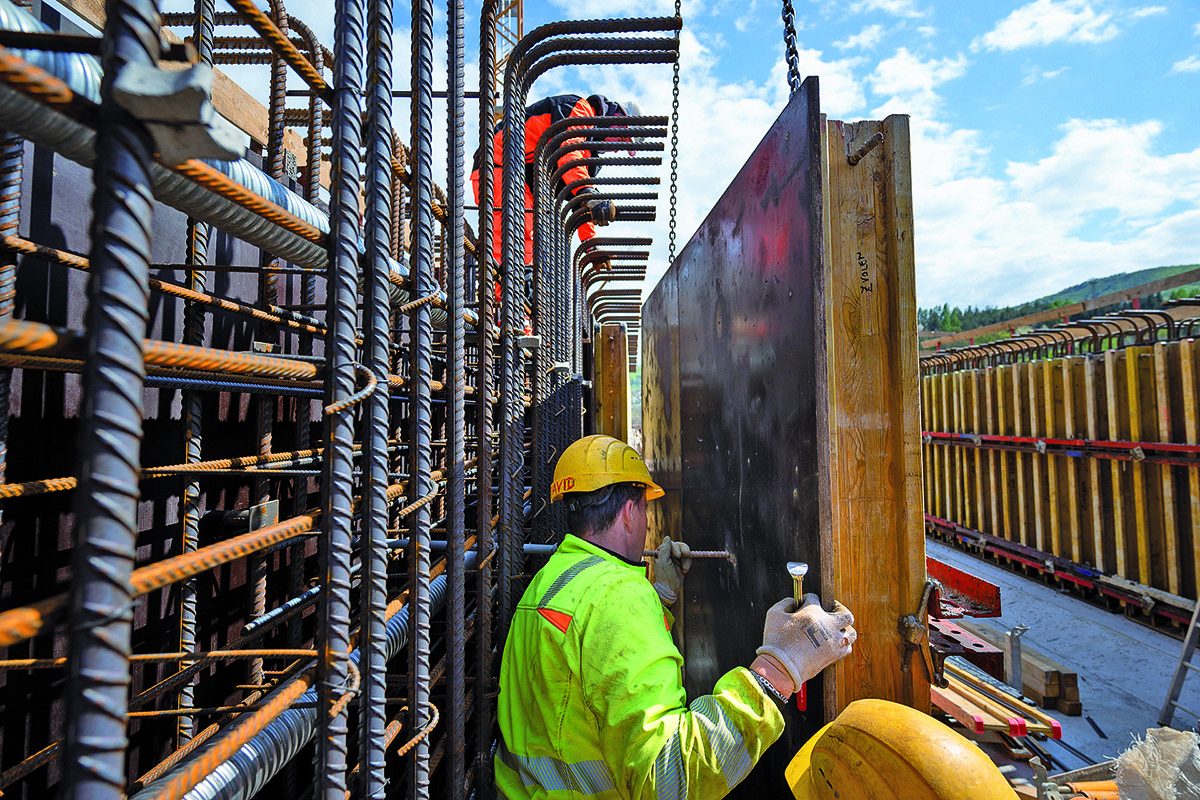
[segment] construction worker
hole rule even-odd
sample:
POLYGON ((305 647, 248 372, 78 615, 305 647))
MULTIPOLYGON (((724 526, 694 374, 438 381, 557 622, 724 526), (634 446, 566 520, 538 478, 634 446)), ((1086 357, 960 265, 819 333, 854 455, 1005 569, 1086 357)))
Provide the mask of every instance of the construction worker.
MULTIPOLYGON (((525 177, 524 184, 524 264, 529 267, 533 262, 533 215, 530 209, 534 207, 533 188, 537 185, 534 160, 537 145, 543 133, 553 124, 569 117, 610 117, 641 116, 642 112, 635 102, 618 103, 596 94, 585 97, 565 93, 539 100, 526 108, 524 138, 525 177)), ((616 207, 611 201, 596 200, 589 203, 592 219, 579 228, 579 237, 582 242, 594 237, 596 225, 604 226, 615 219, 616 207)), ((500 124, 494 135, 492 151, 493 179, 493 206, 502 206, 502 176, 504 125, 500 124)), ((578 165, 568 169, 552 189, 555 194, 567 184, 596 175, 599 167, 578 165)), ((494 210, 493 256, 496 264, 501 263, 502 243, 502 211, 494 210)), ((583 149, 567 152, 558 159, 557 167, 562 168, 575 159, 594 157, 594 151, 583 149)), ((474 155, 471 179, 476 203, 479 203, 479 173, 482 154, 477 150, 474 155)), ((586 138, 590 141, 631 141, 628 137, 616 134, 608 137, 593 135, 586 138)), ((597 192, 592 186, 582 185, 572 189, 574 195, 597 192)), ((563 145, 584 143, 584 136, 566 141, 563 145)))
POLYGON ((898 800, 917 797, 923 800, 1014 800, 1018 797, 997 766, 972 742, 929 716, 906 706, 878 699, 855 701, 802 747, 784 772, 796 800, 898 800))
POLYGON ((690 548, 665 538, 655 558, 653 583, 647 580, 642 555, 645 544, 647 501, 663 496, 636 450, 615 438, 596 434, 573 443, 560 456, 551 488, 551 501, 567 503, 569 534, 529 585, 513 615, 501 665, 498 719, 502 735, 495 758, 496 789, 507 800, 562 797, 715 799, 723 797, 744 778, 785 727, 780 708, 798 686, 850 652, 856 637, 852 614, 838 603, 827 613, 815 595, 808 595, 798 611, 789 597, 767 611, 763 644, 749 668, 735 667, 718 680, 712 694, 687 703, 681 676, 683 660, 670 635, 671 612, 690 562, 690 548))

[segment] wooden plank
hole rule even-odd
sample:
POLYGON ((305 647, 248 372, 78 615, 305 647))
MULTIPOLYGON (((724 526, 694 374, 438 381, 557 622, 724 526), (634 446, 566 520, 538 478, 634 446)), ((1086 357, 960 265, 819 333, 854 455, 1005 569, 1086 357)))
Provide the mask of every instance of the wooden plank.
MULTIPOLYGON (((1198 349, 1193 339, 1175 344, 1181 388, 1181 409, 1184 421, 1184 442, 1191 445, 1200 444, 1200 410, 1197 403, 1197 373, 1195 359, 1198 349)), ((1200 592, 1200 467, 1189 467, 1188 472, 1191 550, 1192 592, 1200 592)))
MULTIPOLYGON (((999 505, 998 476, 998 456, 1003 453, 990 448, 987 452, 988 496, 991 521, 991 533, 998 536, 1002 535, 999 505)), ((996 401, 997 395, 998 374, 994 368, 989 367, 982 372, 984 391, 984 432, 994 435, 998 429, 996 401)))
MULTIPOLYGON (((996 370, 997 390, 997 431, 999 435, 1011 436, 1013 414, 1011 408, 1012 397, 1011 384, 1013 366, 1003 365, 996 370)), ((1012 454, 1005 451, 999 451, 1003 538, 1014 542, 1018 539, 1014 534, 1011 508, 1012 504, 1010 481, 1009 462, 1014 459, 1012 454)))
MULTIPOLYGON (((1112 486, 1111 496, 1115 563, 1116 572, 1121 578, 1132 579, 1132 563, 1129 557, 1129 538, 1126 534, 1125 493, 1123 478, 1124 463, 1114 460, 1110 467, 1112 486)), ((1105 396, 1107 411, 1107 435, 1110 440, 1127 440, 1125 418, 1122 414, 1121 400, 1124 396, 1123 387, 1123 369, 1124 355, 1121 351, 1110 350, 1105 353, 1105 396)))
MULTIPOLYGON (((1104 539, 1104 522, 1105 518, 1101 480, 1100 459, 1090 458, 1087 460, 1090 490, 1089 494, 1091 530, 1094 565, 1099 571, 1107 571, 1111 559, 1106 551, 1104 539)), ((1102 379, 1104 374, 1102 370, 1097 369, 1097 358, 1093 356, 1083 358, 1084 412, 1086 424, 1086 435, 1088 439, 1097 440, 1101 438, 1099 399, 1102 393, 1097 385, 1102 379)))
MULTIPOLYGON (((1035 545, 1038 550, 1046 551, 1048 544, 1047 538, 1046 505, 1043 476, 1046 456, 1042 454, 1031 454, 1032 468, 1032 486, 1033 504, 1032 508, 1035 531, 1035 545)), ((1038 362, 1026 362, 1026 368, 1030 422, 1030 436, 1044 436, 1043 422, 1044 410, 1042 399, 1042 369, 1038 362)))
MULTIPOLYGON (((1070 543, 1070 558, 1078 564, 1095 562, 1085 557, 1081 533, 1080 514, 1082 495, 1079 478, 1079 458, 1067 457, 1062 459, 1067 469, 1067 538, 1070 543)), ((1062 360, 1062 408, 1063 436, 1074 440, 1077 431, 1076 424, 1083 398, 1079 396, 1079 377, 1082 373, 1082 359, 1078 356, 1069 356, 1062 360)))
POLYGON ((1080 302, 1042 311, 996 323, 939 337, 928 338, 921 341, 921 349, 935 349, 939 346, 969 340, 992 333, 1007 331, 1019 327, 1068 318, 1084 312, 1151 295, 1174 288, 1200 282, 1200 269, 1193 269, 1155 281, 1080 302))
MULTIPOLYGON (((1181 594, 1182 567, 1176 516, 1173 467, 1159 464, 1156 469, 1158 475, 1161 504, 1161 536, 1164 554, 1163 565, 1166 572, 1166 590, 1173 594, 1181 594)), ((1155 401, 1153 411, 1156 423, 1156 442, 1173 442, 1170 394, 1168 378, 1168 356, 1166 344, 1159 342, 1152 347, 1155 401)))
POLYGON ((855 657, 837 663, 833 682, 826 680, 826 713, 862 697, 886 697, 929 710, 929 681, 923 667, 900 673, 903 648, 895 633, 896 619, 918 607, 925 580, 924 529, 921 501, 920 464, 919 369, 916 351, 915 271, 912 246, 912 209, 907 116, 892 116, 881 122, 840 123, 830 120, 825 127, 827 155, 825 305, 828 354, 825 373, 834 402, 828 406, 835 486, 833 585, 843 597, 852 598, 860 638, 855 657), (847 146, 882 131, 885 141, 854 167, 846 162, 847 146), (889 585, 881 585, 880 571, 861 568, 866 562, 887 566, 889 585), (829 684, 837 686, 834 702, 830 705, 829 684))
MULTIPOLYGON (((1136 545, 1138 582, 1153 586, 1152 544, 1147 504, 1144 465, 1135 461, 1131 466, 1133 500, 1132 517, 1136 545)), ((1145 347, 1130 347, 1125 349, 1126 369, 1126 386, 1128 402, 1129 435, 1132 441, 1143 441, 1143 383, 1141 356, 1147 351, 1145 347)))
POLYGON ((609 435, 626 442, 630 440, 631 422, 628 339, 625 323, 609 323, 598 326, 593 333, 593 396, 594 400, 593 429, 595 433, 609 435))
MULTIPOLYGON (((1043 412, 1042 431, 1047 438, 1060 438, 1061 429, 1059 425, 1061 401, 1063 395, 1061 359, 1046 359, 1040 362, 1042 387, 1042 408, 1043 412)), ((1062 456, 1046 455, 1045 462, 1047 483, 1046 506, 1049 518, 1050 541, 1051 553, 1060 556, 1067 556, 1063 549, 1059 483, 1062 456)))
MULTIPOLYGON (((988 531, 985 521, 983 458, 982 448, 975 447, 973 454, 973 495, 975 499, 974 518, 976 529, 994 533, 994 529, 988 531)), ((967 380, 971 410, 970 425, 970 432, 978 434, 983 430, 982 407, 982 378, 980 370, 970 370, 967 374, 967 380)))
MULTIPOLYGON (((1032 488, 1027 489, 1026 475, 1032 461, 1032 456, 1027 457, 1025 453, 1013 453, 1016 472, 1016 495, 1020 540, 1023 545, 1032 546, 1030 511, 1030 500, 1032 488)), ((1026 436, 1027 400, 1027 389, 1023 388, 1023 379, 1025 375, 1025 364, 1013 364, 1011 373, 1012 387, 1013 428, 1015 436, 1026 436)))
MULTIPOLYGON (((942 517, 950 520, 953 514, 954 488, 954 448, 950 447, 938 448, 942 454, 942 517)), ((939 395, 940 399, 939 430, 948 432, 952 430, 952 425, 949 413, 950 405, 949 397, 953 378, 953 374, 944 374, 939 376, 939 395)))

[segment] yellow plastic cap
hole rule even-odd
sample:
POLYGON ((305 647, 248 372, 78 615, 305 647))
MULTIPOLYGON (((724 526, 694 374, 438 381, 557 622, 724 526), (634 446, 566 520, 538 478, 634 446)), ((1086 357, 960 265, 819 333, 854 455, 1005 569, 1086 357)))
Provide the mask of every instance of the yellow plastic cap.
POLYGON ((942 723, 912 708, 888 701, 869 699, 852 702, 838 717, 804 745, 786 769, 785 776, 796 800, 961 800, 1014 800, 1018 796, 996 766, 977 746, 942 723))
POLYGON ((632 447, 616 438, 604 435, 593 435, 579 439, 566 449, 557 462, 551 487, 551 502, 557 502, 565 493, 578 492, 591 492, 613 484, 629 482, 645 485, 647 501, 664 496, 664 492, 652 479, 640 454, 632 447))

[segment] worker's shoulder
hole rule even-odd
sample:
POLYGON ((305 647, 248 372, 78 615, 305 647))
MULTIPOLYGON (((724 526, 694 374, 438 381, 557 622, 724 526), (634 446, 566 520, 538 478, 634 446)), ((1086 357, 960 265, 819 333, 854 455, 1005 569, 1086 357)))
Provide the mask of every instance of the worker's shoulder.
POLYGON ((544 605, 582 600, 586 601, 615 596, 636 598, 655 594, 642 570, 612 560, 601 555, 584 551, 574 552, 558 552, 535 577, 530 586, 536 603, 544 605))

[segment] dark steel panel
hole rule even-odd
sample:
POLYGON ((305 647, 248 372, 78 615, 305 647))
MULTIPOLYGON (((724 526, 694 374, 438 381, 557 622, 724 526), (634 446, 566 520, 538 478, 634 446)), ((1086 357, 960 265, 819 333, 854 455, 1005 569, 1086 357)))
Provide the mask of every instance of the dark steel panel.
MULTIPOLYGON (((810 78, 793 98, 670 269, 664 284, 678 283, 678 388, 680 419, 682 536, 693 548, 732 550, 737 563, 704 562, 691 569, 685 589, 686 632, 682 638, 689 697, 709 693, 719 676, 737 665, 749 665, 760 642, 766 608, 792 592, 784 562, 799 559, 810 563, 811 590, 818 590, 819 558, 814 328, 815 278, 822 259, 820 121, 816 78, 810 78)), ((817 681, 808 687, 811 710, 804 714, 791 710, 783 738, 730 797, 788 797, 783 769, 805 739, 822 725, 817 681)), ((660 289, 649 300, 643 322, 649 354, 664 349, 662 304, 671 293, 660 289)), ((646 434, 656 459, 667 455, 659 432, 646 434)))

